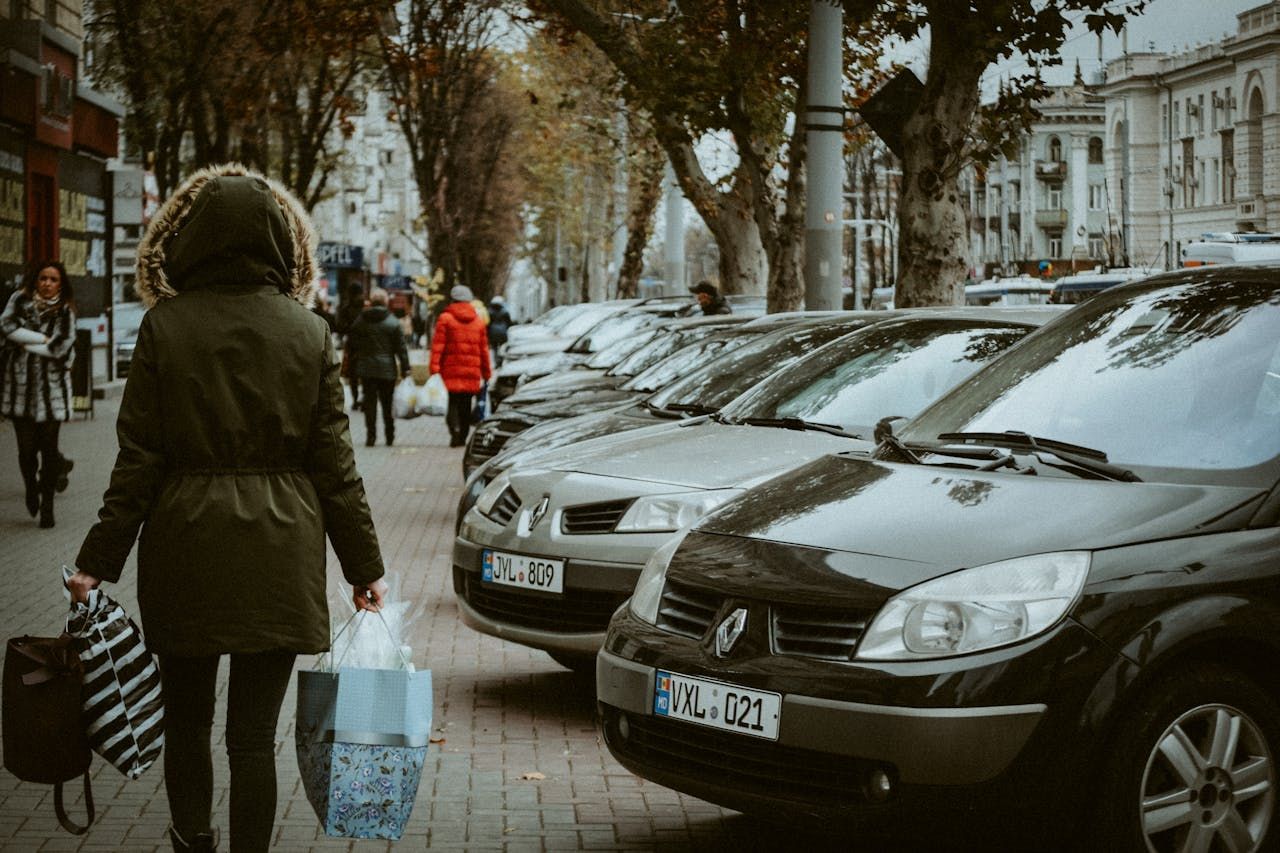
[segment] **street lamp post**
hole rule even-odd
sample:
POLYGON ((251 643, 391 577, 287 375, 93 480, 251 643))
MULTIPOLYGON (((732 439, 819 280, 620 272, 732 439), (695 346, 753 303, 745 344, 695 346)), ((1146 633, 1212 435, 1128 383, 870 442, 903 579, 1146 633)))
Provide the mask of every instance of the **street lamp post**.
POLYGON ((840 4, 825 0, 812 0, 809 34, 808 94, 805 118, 808 166, 806 217, 805 306, 812 310, 835 310, 841 308, 842 262, 843 121, 842 62, 841 53, 843 14, 840 4))

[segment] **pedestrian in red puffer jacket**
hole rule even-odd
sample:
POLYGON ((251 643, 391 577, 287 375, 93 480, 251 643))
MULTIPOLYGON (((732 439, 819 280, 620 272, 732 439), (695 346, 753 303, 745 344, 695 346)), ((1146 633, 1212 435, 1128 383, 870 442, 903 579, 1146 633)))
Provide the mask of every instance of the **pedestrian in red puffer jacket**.
POLYGON ((431 350, 430 373, 441 375, 449 396, 446 422, 450 430, 452 447, 465 445, 470 426, 475 397, 490 377, 490 365, 486 325, 470 303, 473 298, 471 290, 463 285, 456 285, 450 292, 452 302, 441 315, 436 325, 431 350))

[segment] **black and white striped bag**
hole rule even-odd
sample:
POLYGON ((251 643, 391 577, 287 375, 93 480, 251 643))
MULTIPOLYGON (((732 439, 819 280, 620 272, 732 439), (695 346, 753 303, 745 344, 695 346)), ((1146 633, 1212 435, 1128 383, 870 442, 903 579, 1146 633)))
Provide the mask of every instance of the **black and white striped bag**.
POLYGON ((82 692, 83 718, 91 748, 132 780, 136 779, 159 758, 163 747, 163 710, 160 674, 139 630, 120 605, 100 590, 92 590, 87 603, 72 603, 67 625, 83 665, 84 677, 82 692))

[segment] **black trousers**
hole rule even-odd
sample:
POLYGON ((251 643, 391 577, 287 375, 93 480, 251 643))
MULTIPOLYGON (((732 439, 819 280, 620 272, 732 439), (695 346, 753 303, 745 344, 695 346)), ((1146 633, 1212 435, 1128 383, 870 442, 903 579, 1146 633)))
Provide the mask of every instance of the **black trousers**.
POLYGON ((53 495, 58 476, 61 472, 62 458, 58 446, 61 421, 37 422, 30 418, 14 418, 13 422, 18 446, 20 472, 27 488, 38 486, 41 493, 50 499, 53 495))
POLYGON ((388 444, 393 440, 395 431, 392 403, 396 382, 392 379, 383 379, 365 378, 361 380, 364 396, 362 407, 365 421, 367 442, 372 443, 376 440, 376 430, 377 408, 381 406, 383 418, 385 438, 388 444))
MULTIPOLYGON (((232 852, 265 853, 270 847, 276 810, 275 732, 281 706, 289 684, 295 659, 294 653, 231 654, 225 744, 230 766, 230 848, 232 852)), ((161 656, 159 660, 165 708, 164 774, 173 827, 185 840, 210 830, 213 790, 211 740, 219 656, 188 658, 161 656)))
POLYGON ((464 393, 448 392, 448 407, 446 415, 446 423, 449 429, 452 441, 457 446, 465 443, 470 430, 475 394, 471 393, 464 393))

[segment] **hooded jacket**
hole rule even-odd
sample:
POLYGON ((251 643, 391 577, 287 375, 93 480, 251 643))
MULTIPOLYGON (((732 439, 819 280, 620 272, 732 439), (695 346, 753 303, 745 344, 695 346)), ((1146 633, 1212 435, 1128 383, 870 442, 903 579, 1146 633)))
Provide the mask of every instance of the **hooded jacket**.
POLYGON ((119 452, 99 516, 75 559, 78 568, 105 581, 117 581, 134 542, 138 538, 138 598, 148 645, 158 653, 182 656, 279 651, 314 653, 329 647, 326 596, 326 533, 349 583, 363 586, 384 574, 382 562, 361 479, 356 472, 336 359, 325 322, 308 309, 313 295, 315 237, 302 209, 283 188, 239 166, 197 172, 162 206, 139 247, 136 288, 147 305, 117 420, 119 452))
POLYGON ((407 350, 401 325, 385 306, 376 305, 364 310, 350 330, 347 343, 354 375, 362 379, 396 380, 399 375, 408 375, 410 368, 407 350))
POLYGON ((430 373, 441 375, 447 390, 453 393, 478 393, 483 383, 490 379, 490 364, 486 326, 471 304, 466 302, 453 302, 444 311, 437 322, 431 348, 430 373))

